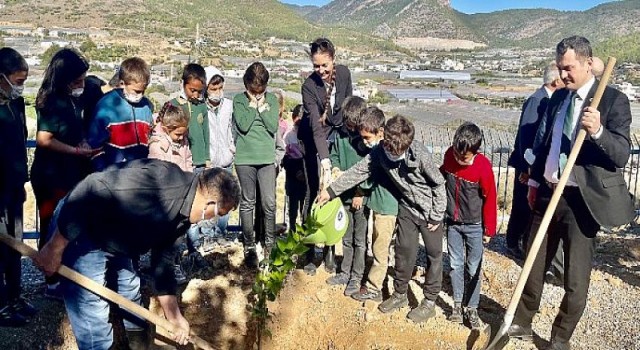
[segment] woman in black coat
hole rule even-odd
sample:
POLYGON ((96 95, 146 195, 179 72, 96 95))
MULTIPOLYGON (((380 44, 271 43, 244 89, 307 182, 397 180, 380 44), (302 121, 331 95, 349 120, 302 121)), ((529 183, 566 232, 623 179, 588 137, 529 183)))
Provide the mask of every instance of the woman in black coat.
MULTIPOLYGON (((333 137, 333 133, 343 125, 341 106, 346 98, 352 95, 351 73, 346 66, 335 64, 335 48, 331 41, 325 38, 319 38, 310 44, 309 54, 313 65, 314 71, 304 82, 301 89, 304 111, 303 118, 299 127, 299 136, 304 152, 305 175, 307 180, 307 191, 303 213, 305 220, 311 209, 311 204, 317 195, 320 186, 324 187, 328 185, 331 175, 331 163, 329 157, 329 145, 333 137)), ((335 271, 335 263, 333 257, 333 250, 325 251, 325 269, 330 272, 335 271)), ((315 274, 315 265, 310 261, 313 257, 314 250, 310 248, 310 252, 305 270, 308 274, 315 274)))

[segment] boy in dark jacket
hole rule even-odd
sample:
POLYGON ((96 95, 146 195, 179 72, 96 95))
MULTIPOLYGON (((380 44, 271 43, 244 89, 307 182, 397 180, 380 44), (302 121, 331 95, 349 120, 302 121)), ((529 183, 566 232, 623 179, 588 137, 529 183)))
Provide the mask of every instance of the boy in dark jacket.
POLYGON ((468 122, 461 125, 455 133, 452 146, 446 151, 441 169, 446 181, 447 197, 447 212, 446 210, 448 252, 450 258, 451 270, 450 274, 453 291, 454 307, 448 320, 458 323, 463 323, 462 305, 465 294, 467 307, 466 317, 469 324, 473 329, 480 329, 482 325, 477 313, 480 294, 483 243, 488 243, 496 231, 497 211, 496 187, 491 163, 484 155, 477 153, 482 141, 482 134, 480 128, 474 124, 468 122), (465 289, 465 271, 470 277, 465 289))
POLYGON ((423 238, 427 254, 428 268, 424 290, 425 298, 419 306, 410 311, 407 317, 417 323, 426 321, 435 315, 435 301, 441 289, 442 279, 442 241, 443 237, 442 222, 446 206, 446 194, 442 175, 424 145, 414 140, 415 129, 412 123, 405 117, 396 115, 386 123, 382 147, 376 147, 361 161, 347 171, 324 191, 320 195, 317 201, 322 204, 369 178, 373 174, 385 175, 395 186, 398 191, 399 209, 397 222, 398 228, 395 244, 394 291, 391 297, 380 304, 378 308, 383 313, 393 312, 408 305, 407 290, 414 268, 419 245, 419 234, 423 238))

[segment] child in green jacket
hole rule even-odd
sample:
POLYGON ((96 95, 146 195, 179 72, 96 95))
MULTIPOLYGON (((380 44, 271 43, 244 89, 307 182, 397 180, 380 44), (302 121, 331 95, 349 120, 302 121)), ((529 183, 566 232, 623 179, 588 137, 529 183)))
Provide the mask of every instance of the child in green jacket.
POLYGON ((233 121, 236 137, 236 145, 235 166, 242 190, 242 197, 240 205, 240 216, 244 241, 245 264, 249 267, 254 268, 259 264, 256 252, 256 240, 254 228, 254 208, 256 200, 256 187, 259 187, 263 217, 265 236, 264 256, 268 257, 275 240, 275 213, 276 205, 275 198, 276 176, 276 134, 278 130, 279 105, 277 97, 272 93, 266 92, 269 77, 269 73, 264 65, 258 61, 248 67, 243 78, 246 91, 235 96, 233 100, 233 121))

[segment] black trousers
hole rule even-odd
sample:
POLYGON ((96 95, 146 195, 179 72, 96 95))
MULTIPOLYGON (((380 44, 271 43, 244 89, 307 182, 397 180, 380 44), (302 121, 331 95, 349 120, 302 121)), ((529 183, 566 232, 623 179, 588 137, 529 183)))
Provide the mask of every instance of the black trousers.
POLYGON ((407 293, 409 283, 416 263, 416 259, 419 246, 419 235, 421 234, 425 245, 427 257, 427 271, 424 292, 425 298, 430 301, 435 301, 442 287, 442 277, 443 273, 442 258, 443 235, 444 231, 442 222, 436 230, 432 232, 427 229, 427 222, 423 219, 414 217, 407 209, 400 206, 397 221, 397 232, 395 240, 395 249, 394 288, 395 292, 402 294, 407 293))
POLYGON ((523 184, 519 181, 520 171, 515 172, 514 187, 512 199, 512 207, 506 233, 507 246, 511 248, 518 247, 522 240, 523 247, 526 247, 528 240, 528 231, 532 213, 527 200, 528 186, 527 184, 523 184))
MULTIPOLYGON (((584 311, 586 304, 592 266, 592 261, 595 250, 594 242, 599 226, 590 213, 577 187, 566 187, 550 223, 549 228, 534 263, 529 277, 526 284, 514 318, 514 323, 519 325, 526 326, 530 325, 535 314, 539 309, 544 283, 544 277, 561 242, 564 253, 565 276, 564 281, 565 294, 561 303, 559 312, 554 321, 551 334, 552 339, 563 342, 568 342, 572 335, 584 311)), ((529 241, 530 246, 541 223, 544 212, 548 205, 552 192, 548 186, 542 184, 539 189, 533 215, 529 241)))
MULTIPOLYGON (((0 309, 11 301, 17 299, 21 294, 21 254, 11 248, 7 245, 0 243, 0 309)), ((24 193, 21 187, 13 195, 9 195, 6 202, 5 208, 0 207, 0 221, 6 224, 8 234, 13 237, 22 237, 23 225, 23 211, 24 193)))

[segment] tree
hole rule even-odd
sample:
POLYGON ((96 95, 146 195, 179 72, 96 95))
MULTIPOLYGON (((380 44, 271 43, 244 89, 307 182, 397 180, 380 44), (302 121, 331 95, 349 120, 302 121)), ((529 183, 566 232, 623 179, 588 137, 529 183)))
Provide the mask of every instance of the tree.
POLYGON ((48 66, 52 58, 61 48, 61 47, 56 44, 52 44, 41 56, 41 65, 44 66, 48 66))
POLYGON ((87 55, 91 52, 97 49, 97 47, 95 43, 90 39, 88 39, 82 43, 79 48, 81 52, 87 55))

